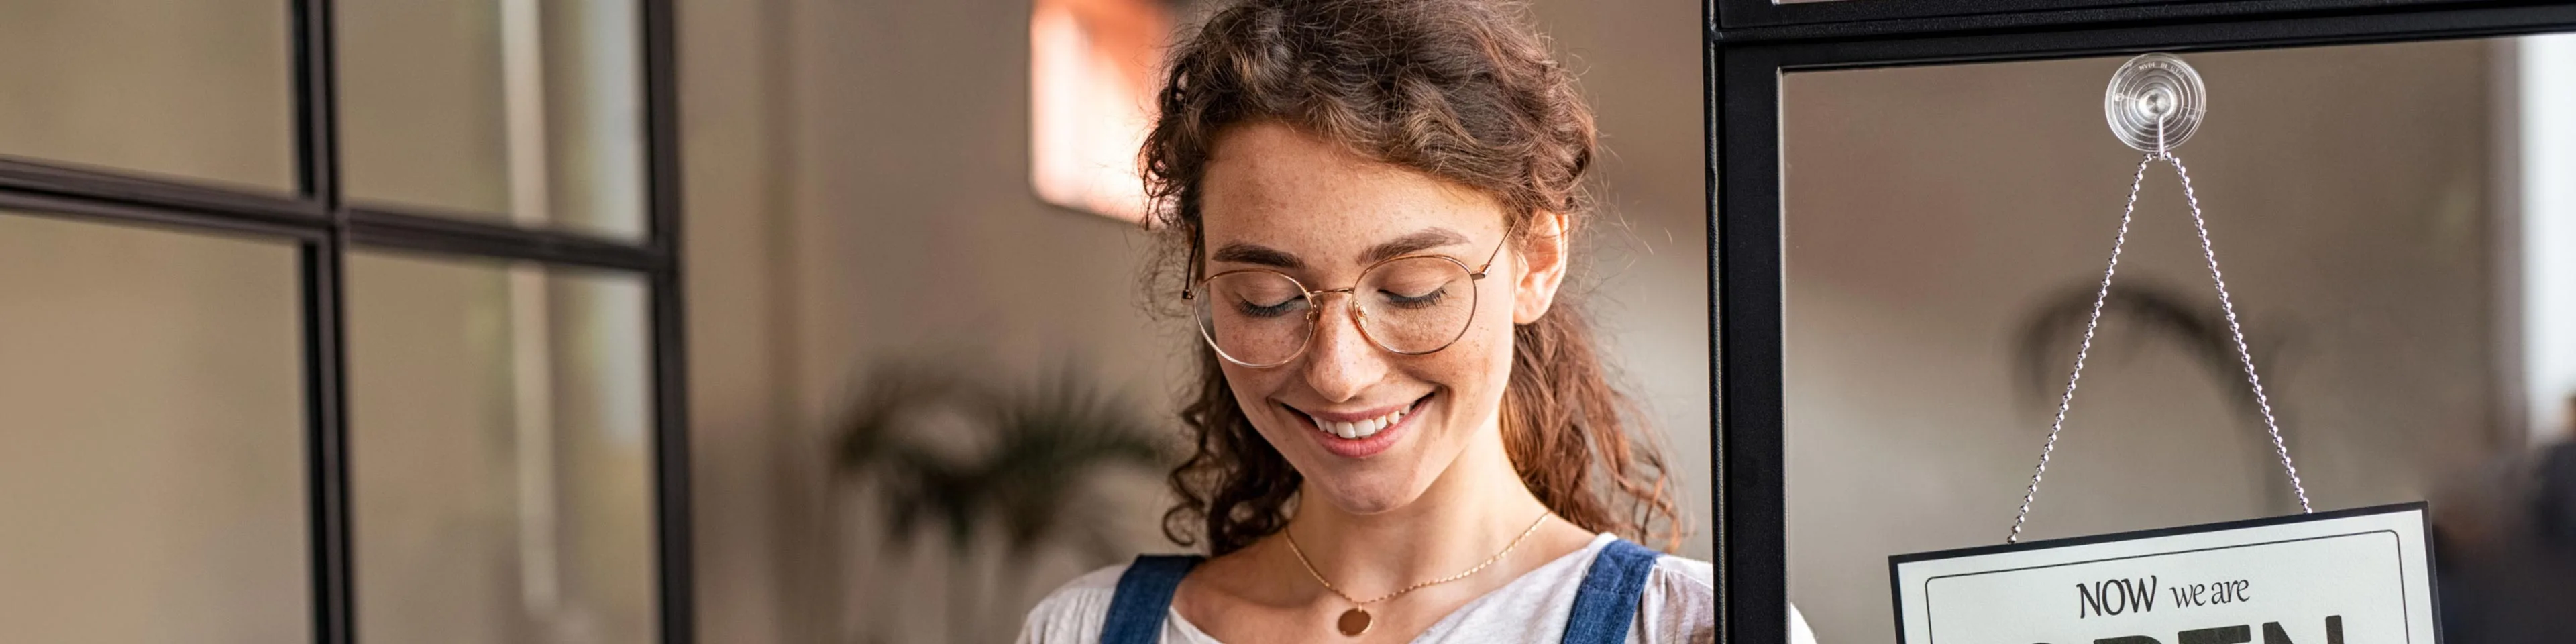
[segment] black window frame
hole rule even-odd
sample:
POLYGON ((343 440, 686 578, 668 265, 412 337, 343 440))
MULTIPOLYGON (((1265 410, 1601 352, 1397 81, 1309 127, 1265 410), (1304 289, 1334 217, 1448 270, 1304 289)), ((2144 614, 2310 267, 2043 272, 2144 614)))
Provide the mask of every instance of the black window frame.
POLYGON ((315 642, 346 644, 356 639, 347 446, 345 259, 351 250, 405 250, 463 259, 502 259, 639 276, 648 285, 653 403, 652 448, 657 629, 666 644, 695 642, 691 545, 686 380, 674 17, 672 0, 638 0, 644 131, 647 235, 640 242, 471 221, 369 204, 350 205, 341 191, 333 0, 283 0, 278 18, 291 24, 297 188, 292 192, 211 184, 0 155, 0 208, 20 214, 290 242, 298 248, 305 417, 304 440, 311 630, 315 642))
POLYGON ((1714 477, 1723 483, 1710 511, 1716 526, 1720 642, 1785 643, 1788 611, 1783 436, 1783 324, 1781 78, 1788 72, 2105 56, 2159 51, 2188 52, 2493 37, 2576 30, 2576 5, 2482 0, 1997 0, 1849 0, 1814 4, 1772 5, 1769 0, 1706 0, 1703 4, 1710 291, 1714 477))

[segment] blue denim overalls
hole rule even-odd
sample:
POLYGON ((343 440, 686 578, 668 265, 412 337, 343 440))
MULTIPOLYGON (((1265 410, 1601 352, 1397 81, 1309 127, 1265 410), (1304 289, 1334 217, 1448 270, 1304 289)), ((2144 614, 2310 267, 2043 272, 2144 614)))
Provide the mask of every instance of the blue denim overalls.
MULTIPOLYGON (((1561 640, 1562 644, 1623 644, 1637 613, 1643 585, 1660 554, 1622 538, 1605 546, 1588 570, 1579 587, 1566 629, 1561 640)), ((1203 559, 1197 556, 1142 555, 1121 575, 1107 614, 1100 644, 1158 644, 1174 593, 1182 578, 1203 559)))

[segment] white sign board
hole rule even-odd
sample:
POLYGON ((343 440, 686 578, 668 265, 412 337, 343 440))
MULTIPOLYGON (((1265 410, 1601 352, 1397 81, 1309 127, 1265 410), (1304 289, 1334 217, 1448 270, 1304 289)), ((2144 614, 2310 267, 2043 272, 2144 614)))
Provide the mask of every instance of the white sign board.
POLYGON ((2425 503, 2409 504, 1890 557, 1900 643, 1913 644, 2438 644, 2425 503))

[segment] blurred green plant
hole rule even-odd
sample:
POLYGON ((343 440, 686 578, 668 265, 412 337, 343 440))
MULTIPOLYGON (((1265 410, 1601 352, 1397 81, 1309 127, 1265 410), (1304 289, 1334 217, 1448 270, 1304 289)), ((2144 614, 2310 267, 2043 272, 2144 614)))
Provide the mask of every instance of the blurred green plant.
POLYGON ((973 376, 967 370, 918 362, 889 362, 871 371, 837 434, 832 474, 838 483, 873 492, 885 514, 877 526, 888 551, 909 552, 916 537, 935 528, 947 552, 951 641, 981 640, 977 617, 1001 608, 1016 609, 1027 583, 1019 579, 980 588, 974 566, 978 545, 998 538, 1004 575, 1025 575, 1034 559, 1051 548, 1066 548, 1100 565, 1126 555, 1111 524, 1099 518, 1118 514, 1117 503, 1099 492, 1092 479, 1121 467, 1157 472, 1167 464, 1162 433, 1126 398, 1106 389, 1072 362, 1023 383, 973 376))

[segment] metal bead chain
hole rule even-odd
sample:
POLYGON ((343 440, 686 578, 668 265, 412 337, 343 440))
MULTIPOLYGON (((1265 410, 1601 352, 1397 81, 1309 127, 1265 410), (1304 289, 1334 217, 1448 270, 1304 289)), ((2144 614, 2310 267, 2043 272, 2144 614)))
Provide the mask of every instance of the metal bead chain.
POLYGON ((2303 514, 2313 512, 2310 501, 2291 458, 2251 358, 2250 352, 2219 268, 2203 215, 2185 167, 2169 150, 2159 145, 2159 150, 2149 153, 2139 162, 2121 218, 2114 245, 2084 331, 2073 366, 2040 458, 2006 542, 2017 543, 2068 413, 2100 319, 2132 219, 2147 167, 2157 160, 2168 161, 2177 171, 2204 254, 2243 368, 2277 455, 2289 479, 2303 514))
POLYGON ((2089 315, 2076 357, 2049 433, 2043 447, 2043 451, 2011 528, 2007 543, 2016 543, 2026 520, 2061 432, 2089 352, 2116 268, 2123 250, 2146 169, 2156 157, 2151 153, 2138 163, 2120 221, 2113 248, 2089 315))
POLYGON ((2179 158, 2167 153, 2164 157, 2176 170, 2191 212, 2196 231, 2244 371, 2279 459, 2291 483, 2303 514, 2313 512, 2308 496, 2290 455, 2252 360, 2246 340, 2218 265, 2207 228, 2187 171, 2179 158))

